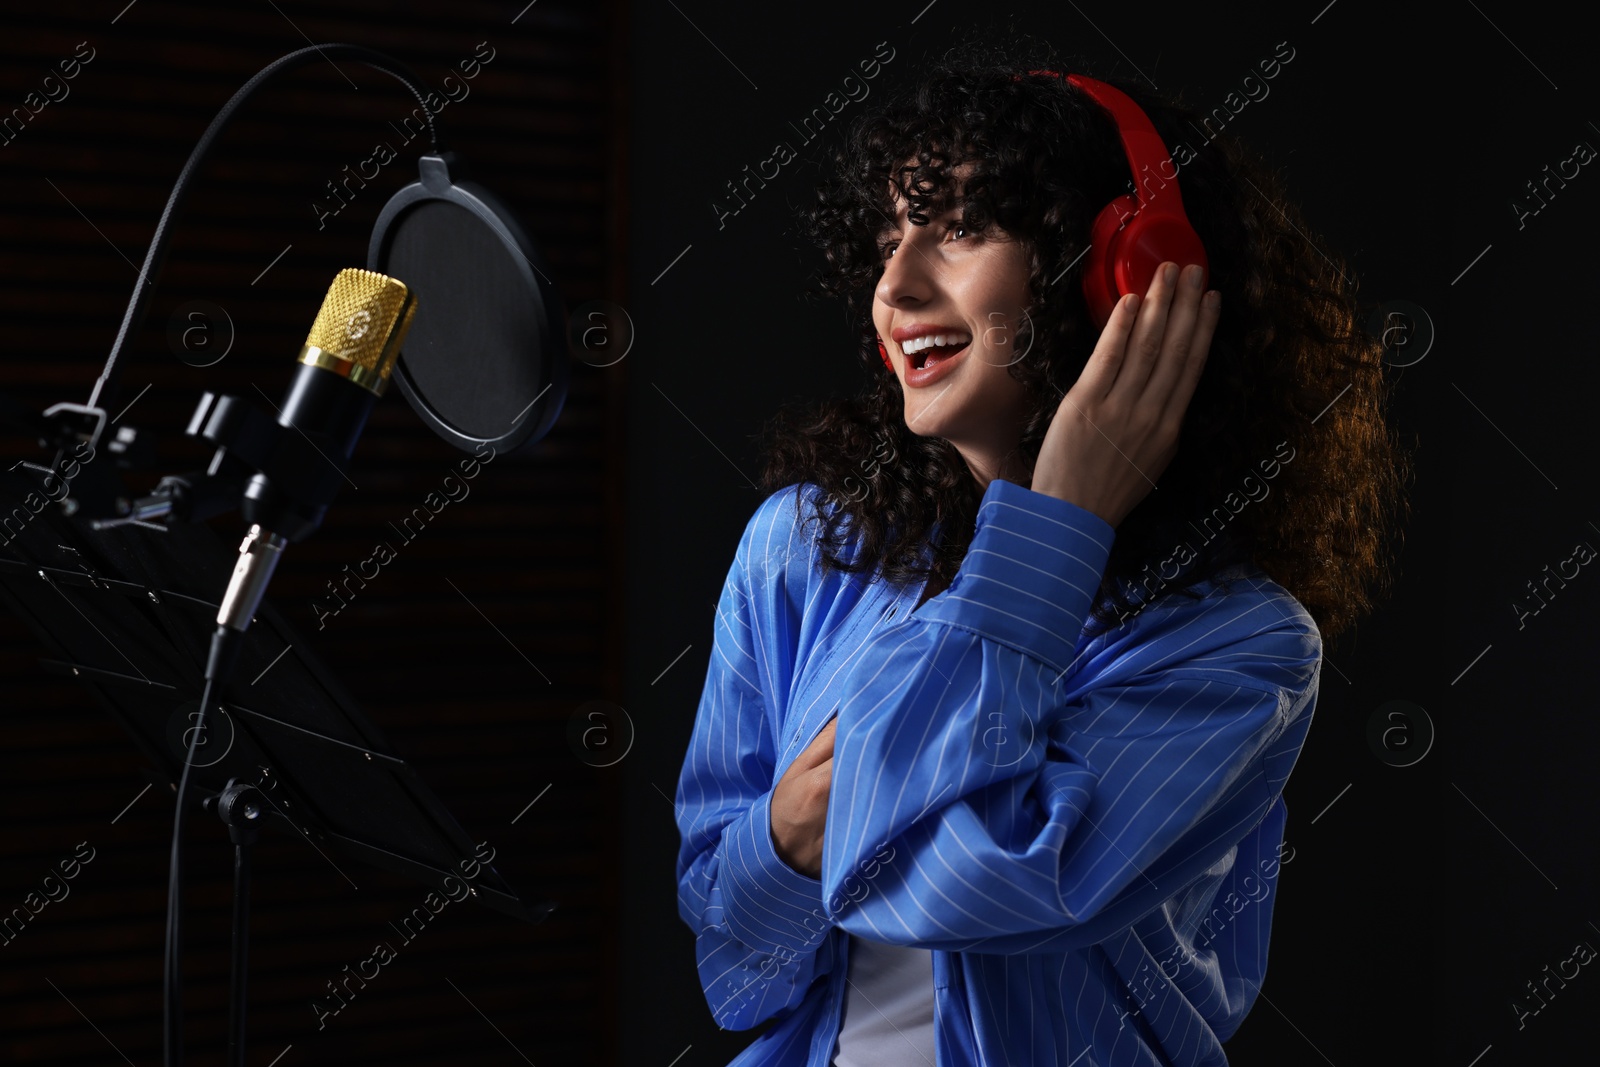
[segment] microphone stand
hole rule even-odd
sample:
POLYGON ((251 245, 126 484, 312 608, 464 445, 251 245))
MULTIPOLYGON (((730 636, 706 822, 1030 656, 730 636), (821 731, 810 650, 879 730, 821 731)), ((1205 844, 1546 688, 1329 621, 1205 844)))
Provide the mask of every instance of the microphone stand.
MULTIPOLYGON (((218 446, 207 471, 163 477, 154 493, 130 503, 122 501, 119 516, 91 521, 94 530, 170 516, 194 522, 238 507, 249 478, 258 475, 298 498, 326 503, 335 498, 342 475, 303 433, 285 427, 241 398, 206 392, 199 401, 186 433, 218 446)), ((285 542, 283 538, 252 525, 222 607, 207 663, 200 707, 178 788, 169 876, 165 1042, 171 1067, 181 1063, 181 985, 176 980, 180 971, 183 864, 183 826, 190 770, 204 735, 211 704, 219 701, 243 643, 243 635, 259 604, 285 542)), ((235 874, 228 1061, 235 1067, 244 1067, 251 847, 256 843, 263 796, 255 786, 232 779, 222 792, 201 802, 224 821, 235 847, 235 874)))
MULTIPOLYGON (((259 89, 285 71, 315 62, 343 58, 360 61, 401 81, 421 105, 434 155, 443 151, 427 102, 428 88, 408 67, 387 54, 351 43, 313 44, 281 57, 255 74, 221 108, 192 151, 175 182, 158 223, 113 345, 87 404, 58 404, 45 413, 64 434, 51 443, 57 448, 50 469, 59 473, 69 467, 68 444, 87 444, 93 456, 107 425, 106 410, 117 402, 124 355, 145 316, 151 292, 163 266, 173 221, 219 136, 240 106, 259 89)), ((87 500, 98 526, 143 521, 198 504, 201 511, 227 510, 217 496, 229 493, 245 462, 259 471, 272 464, 281 472, 280 484, 314 483, 323 479, 304 476, 303 471, 325 469, 325 464, 309 463, 297 470, 281 460, 297 450, 290 434, 272 454, 273 463, 260 453, 240 458, 231 447, 220 449, 205 475, 165 479, 156 494, 134 504, 108 489, 108 472, 96 468, 86 493, 63 501, 69 512, 87 500)), ((178 789, 170 867, 164 991, 164 1067, 182 1067, 181 965, 182 830, 188 771, 195 751, 192 745, 178 789)), ((200 738, 214 689, 221 691, 239 647, 243 629, 271 574, 270 562, 253 575, 237 629, 220 625, 213 640, 194 737, 200 738)), ((244 407, 231 397, 216 398, 207 393, 190 426, 193 435, 204 418, 221 436, 236 431, 242 452, 269 436, 260 416, 242 412, 244 407)), ((235 924, 236 980, 242 997, 245 935, 239 907, 247 906, 249 873, 248 843, 235 838, 237 875, 235 924)), ((235 1004, 230 1041, 236 1048, 238 1065, 243 1063, 243 1003, 235 1004)))

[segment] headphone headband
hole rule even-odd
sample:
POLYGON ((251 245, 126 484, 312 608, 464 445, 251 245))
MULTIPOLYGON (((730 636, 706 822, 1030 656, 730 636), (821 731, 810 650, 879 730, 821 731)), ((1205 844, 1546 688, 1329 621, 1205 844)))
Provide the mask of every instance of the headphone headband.
MULTIPOLYGON (((1169 151, 1147 115, 1125 92, 1106 83, 1079 74, 1070 74, 1064 79, 1087 94, 1111 115, 1119 134, 1137 188, 1141 174, 1152 169, 1159 175, 1165 167, 1176 176, 1169 151)), ((1186 219, 1177 182, 1173 180, 1170 185, 1171 196, 1159 195, 1167 191, 1164 187, 1151 192, 1148 199, 1142 199, 1141 207, 1145 211, 1186 219)), ((1030 74, 1061 75, 1050 71, 1030 71, 1030 74)))

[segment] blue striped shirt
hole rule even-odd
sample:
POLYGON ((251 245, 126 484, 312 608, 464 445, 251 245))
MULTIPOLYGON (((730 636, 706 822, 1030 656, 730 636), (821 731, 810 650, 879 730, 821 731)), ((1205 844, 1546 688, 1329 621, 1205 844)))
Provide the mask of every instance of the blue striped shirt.
POLYGON ((1204 600, 1164 596, 1105 634, 1082 634, 1115 533, 1103 519, 1071 503, 996 478, 985 489, 967 555, 948 589, 917 607, 920 588, 823 570, 813 524, 797 525, 818 491, 808 482, 771 493, 746 526, 718 604, 708 674, 677 790, 679 914, 696 934, 697 969, 713 1018, 726 1030, 777 1020, 733 1061, 739 1067, 826 1067, 834 1052, 846 991, 849 936, 932 950, 938 1067, 1226 1065, 1223 1047, 1254 1003, 1263 978, 1287 813, 1281 794, 1311 722, 1320 677, 1321 633, 1301 604, 1255 565, 1242 565, 1230 590, 1208 581, 1204 600), (838 718, 820 880, 794 871, 776 853, 770 830, 772 788, 835 712, 838 718))

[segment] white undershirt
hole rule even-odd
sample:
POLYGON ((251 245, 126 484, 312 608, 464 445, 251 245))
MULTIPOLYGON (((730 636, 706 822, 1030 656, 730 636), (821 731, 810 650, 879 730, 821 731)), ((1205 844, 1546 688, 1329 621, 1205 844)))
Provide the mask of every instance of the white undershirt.
POLYGON ((935 1063, 934 994, 931 950, 887 945, 850 936, 847 996, 832 1067, 932 1067, 935 1063))

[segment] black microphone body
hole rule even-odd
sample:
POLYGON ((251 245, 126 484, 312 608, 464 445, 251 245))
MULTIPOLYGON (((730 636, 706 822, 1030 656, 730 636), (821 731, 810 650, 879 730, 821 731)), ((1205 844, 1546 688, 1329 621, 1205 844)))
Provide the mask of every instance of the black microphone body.
POLYGON ((297 367, 277 424, 300 434, 324 457, 326 469, 304 490, 287 489, 260 472, 252 476, 244 492, 240 510, 247 521, 297 543, 309 535, 322 523, 334 492, 342 482, 348 461, 379 396, 368 389, 321 366, 302 363, 297 367))

